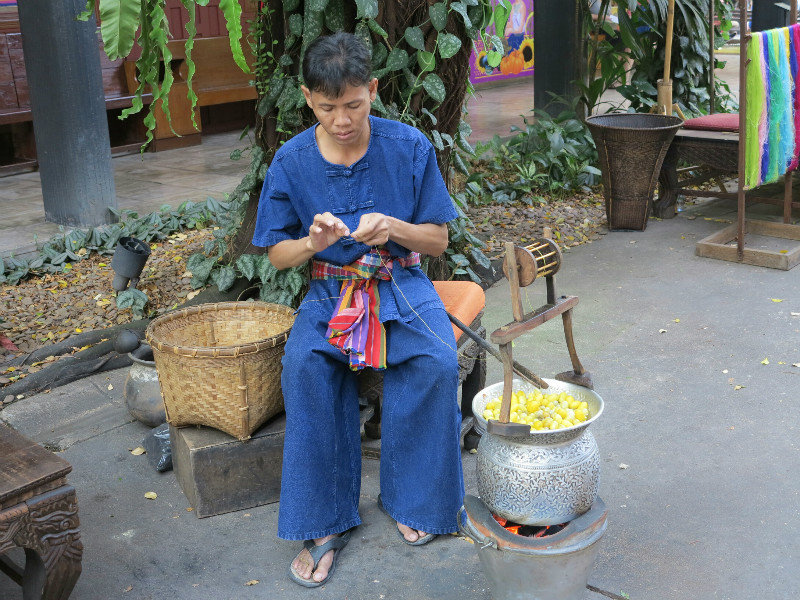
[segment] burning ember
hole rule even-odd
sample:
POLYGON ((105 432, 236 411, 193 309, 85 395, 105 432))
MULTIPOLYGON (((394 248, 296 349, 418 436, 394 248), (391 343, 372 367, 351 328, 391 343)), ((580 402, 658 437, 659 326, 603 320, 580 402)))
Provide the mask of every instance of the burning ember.
POLYGON ((524 537, 541 538, 557 533, 567 526, 568 523, 559 524, 547 526, 523 525, 514 523, 496 515, 492 514, 495 520, 508 531, 516 535, 519 535, 524 537))

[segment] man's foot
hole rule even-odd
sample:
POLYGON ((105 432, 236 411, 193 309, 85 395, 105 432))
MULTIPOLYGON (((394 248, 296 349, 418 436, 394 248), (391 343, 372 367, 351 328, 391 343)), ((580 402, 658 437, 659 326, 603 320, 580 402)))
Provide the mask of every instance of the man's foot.
MULTIPOLYGON (((324 580, 327 576, 333 561, 334 553, 334 549, 325 553, 314 570, 314 561, 309 551, 304 548, 293 561, 292 566, 297 574, 302 578, 308 581, 320 582, 324 580)), ((314 545, 320 546, 338 535, 329 535, 329 536, 314 539, 314 545)))
POLYGON ((398 522, 397 523, 397 527, 403 537, 407 542, 412 544, 425 537, 427 534, 424 532, 416 530, 398 522))

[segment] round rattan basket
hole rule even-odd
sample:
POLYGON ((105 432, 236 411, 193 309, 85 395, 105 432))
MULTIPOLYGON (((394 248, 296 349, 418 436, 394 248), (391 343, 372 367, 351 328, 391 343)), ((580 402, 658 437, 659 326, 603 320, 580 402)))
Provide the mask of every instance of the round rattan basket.
POLYGON ((293 309, 286 306, 261 302, 224 302, 212 304, 203 304, 170 312, 152 321, 146 329, 145 338, 152 348, 168 422, 175 426, 204 425, 218 429, 240 439, 248 439, 255 430, 270 418, 283 410, 283 400, 280 383, 282 354, 294 319, 293 309))
POLYGON ((627 113, 613 113, 588 117, 586 123, 593 137, 597 148, 602 176, 609 230, 629 229, 642 231, 646 228, 655 187, 664 158, 674 137, 683 122, 679 117, 655 114, 627 113))

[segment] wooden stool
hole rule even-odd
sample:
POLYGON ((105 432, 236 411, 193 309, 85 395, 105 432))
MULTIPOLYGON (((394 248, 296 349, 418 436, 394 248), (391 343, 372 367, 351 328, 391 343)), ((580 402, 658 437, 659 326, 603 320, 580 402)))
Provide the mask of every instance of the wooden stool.
MULTIPOLYGON (((476 448, 480 436, 473 431, 472 400, 477 393, 485 387, 486 368, 485 351, 459 329, 456 325, 451 325, 455 335, 459 366, 459 381, 461 388, 462 435, 466 449, 476 448)), ((433 284, 445 307, 446 311, 466 324, 481 337, 486 338, 486 331, 480 323, 485 303, 484 289, 472 281, 434 281, 433 284)), ((374 410, 371 418, 364 423, 365 435, 377 441, 380 437, 382 385, 383 376, 379 371, 365 369, 359 377, 360 395, 364 397, 374 410)), ((362 455, 377 459, 380 454, 379 443, 362 443, 362 455)))
POLYGON ((23 587, 23 600, 67 600, 81 572, 82 545, 80 539, 77 501, 74 488, 66 483, 66 475, 73 469, 69 463, 9 428, 0 426, 0 569, 23 587), (26 558, 24 570, 2 554, 15 547, 24 549, 26 558))

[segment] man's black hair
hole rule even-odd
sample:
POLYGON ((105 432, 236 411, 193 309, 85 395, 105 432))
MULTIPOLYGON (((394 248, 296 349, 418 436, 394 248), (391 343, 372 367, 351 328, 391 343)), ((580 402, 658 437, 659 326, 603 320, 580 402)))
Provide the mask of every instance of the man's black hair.
POLYGON ((307 48, 303 62, 303 77, 305 84, 311 92, 318 92, 330 98, 339 98, 344 92, 347 86, 358 86, 367 85, 372 78, 370 53, 364 42, 351 33, 339 32, 334 34, 317 38, 307 48))

